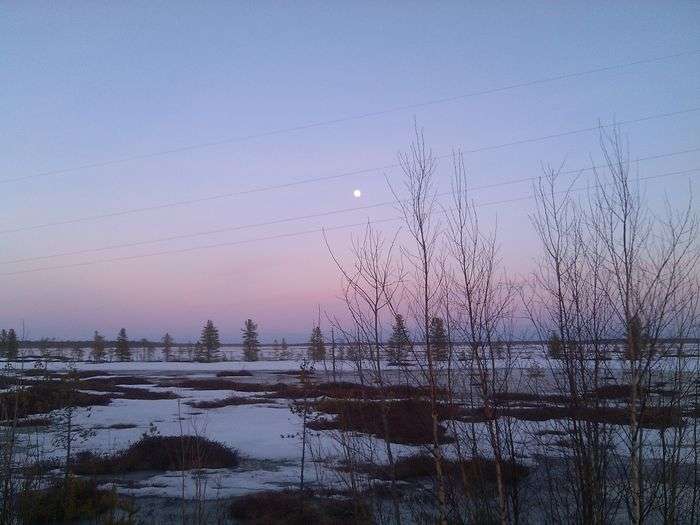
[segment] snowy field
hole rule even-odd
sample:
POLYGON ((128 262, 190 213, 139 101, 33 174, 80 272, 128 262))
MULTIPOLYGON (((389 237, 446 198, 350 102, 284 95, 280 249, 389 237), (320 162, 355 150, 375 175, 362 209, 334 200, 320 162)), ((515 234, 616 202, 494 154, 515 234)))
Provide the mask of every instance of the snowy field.
MULTIPOLYGON (((250 375, 220 378, 255 384, 296 383, 300 359, 247 361, 232 360, 211 363, 142 361, 96 363, 88 362, 43 361, 31 359, 31 352, 23 360, 3 364, 6 372, 22 374, 40 365, 50 372, 63 373, 70 369, 94 372, 94 377, 112 377, 119 386, 119 377, 129 378, 124 387, 174 393, 178 399, 127 399, 114 397, 108 405, 77 409, 75 420, 76 425, 93 431, 89 437, 74 444, 74 452, 86 451, 107 454, 123 450, 147 433, 157 432, 164 436, 200 435, 237 449, 242 457, 241 465, 232 469, 214 469, 191 471, 147 472, 118 476, 105 476, 101 481, 103 485, 145 501, 149 498, 177 498, 215 500, 262 490, 273 490, 298 485, 301 465, 301 418, 291 411, 289 399, 266 399, 262 403, 203 409, 192 408, 191 403, 223 399, 232 394, 232 390, 205 390, 173 386, 167 381, 187 379, 214 379, 222 372, 249 371, 250 375), (134 378, 143 378, 140 385, 134 378)), ((311 431, 307 452, 306 481, 327 487, 346 488, 347 479, 337 468, 344 456, 336 430, 311 431)), ((538 421, 523 421, 512 419, 516 452, 524 464, 534 465, 539 457, 556 455, 559 425, 558 420, 538 421)), ((513 391, 546 393, 548 360, 531 348, 524 348, 514 357, 513 391)), ((21 428, 22 451, 38 460, 60 459, 64 451, 55 446, 54 431, 49 427, 21 428)), ((488 457, 490 453, 484 424, 446 421, 448 435, 475 431, 485 438, 479 444, 481 454, 488 457)), ((368 463, 383 464, 387 460, 383 441, 367 436, 362 436, 363 457, 368 463)), ((338 381, 358 382, 357 363, 338 360, 334 365, 338 381)), ((428 451, 426 444, 417 446, 392 444, 393 453, 397 459, 428 451)), ((410 362, 400 370, 383 360, 389 378, 400 378, 405 373, 420 374, 420 365, 410 362)), ((332 363, 315 363, 314 382, 331 381, 332 363)), ((651 430, 646 433, 647 445, 654 455, 659 443, 658 431, 651 430)), ((620 427, 619 436, 612 445, 618 454, 624 455, 624 427, 620 427)), ((619 359, 605 362, 612 375, 620 372, 619 359)), ((235 391, 237 397, 261 398, 261 392, 235 391)), ((668 371, 673 369, 673 359, 660 363, 659 369, 668 371)), ((454 447, 446 445, 443 452, 448 458, 454 455, 454 447)), ((499 360, 500 366, 505 366, 506 360, 499 360)))

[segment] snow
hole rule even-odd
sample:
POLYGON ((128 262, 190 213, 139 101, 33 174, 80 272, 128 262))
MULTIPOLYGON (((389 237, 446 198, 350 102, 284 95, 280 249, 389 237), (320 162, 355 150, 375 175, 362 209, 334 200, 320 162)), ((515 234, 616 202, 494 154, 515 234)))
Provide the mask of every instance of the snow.
MULTIPOLYGON (((141 473, 133 479, 112 480, 119 491, 137 496, 180 497, 184 486, 186 498, 216 498, 287 486, 298 481, 301 456, 300 434, 302 430, 300 418, 289 410, 289 401, 272 399, 263 404, 231 406, 205 410, 192 408, 187 402, 221 399, 232 395, 231 390, 200 390, 145 384, 125 386, 177 393, 179 400, 139 400, 115 398, 109 405, 76 410, 75 422, 82 427, 94 429, 94 435, 73 445, 76 452, 84 450, 100 453, 113 453, 129 446, 155 425, 161 435, 198 434, 223 443, 239 450, 244 460, 239 468, 198 471, 179 472, 141 473), (115 425, 133 425, 133 428, 109 428, 115 425)), ((299 360, 246 362, 226 361, 212 363, 141 361, 103 363, 80 362, 69 364, 78 370, 95 370, 106 375, 132 375, 156 382, 170 376, 182 378, 213 378, 217 372, 247 370, 255 376, 228 377, 233 381, 274 382, 291 379, 275 373, 299 371, 299 360)), ((342 485, 342 475, 331 468, 342 456, 338 435, 335 431, 310 432, 310 445, 306 458, 324 457, 330 464, 313 463, 307 466, 307 480, 342 485)), ((543 454, 554 455, 557 449, 551 445, 567 436, 545 435, 533 441, 532 436, 547 430, 561 430, 564 426, 555 421, 531 422, 511 420, 515 433, 515 442, 525 461, 543 454)), ((365 462, 386 463, 386 449, 383 441, 363 435, 354 445, 360 446, 365 462)), ((53 432, 49 429, 40 429, 24 437, 40 448, 42 458, 60 457, 62 452, 53 446, 53 432)), ((544 356, 523 352, 515 362, 525 371, 537 365, 546 374, 550 367, 544 356)), ((392 444, 394 457, 402 457, 422 452, 426 448, 392 444)), ((490 455, 485 424, 477 423, 473 426, 484 439, 480 440, 481 455, 490 455)), ((658 448, 659 432, 646 430, 645 435, 652 450, 658 448)), ((337 363, 337 371, 347 373, 356 371, 354 362, 342 361, 337 363)), ((49 371, 66 371, 69 363, 53 361, 45 364, 49 371)), ((625 454, 621 430, 614 440, 615 451, 625 454)), ((16 369, 31 369, 36 363, 31 361, 9 363, 16 369)), ((260 392, 234 392, 239 397, 261 397, 260 392)), ((454 446, 444 446, 445 457, 454 456, 454 446)), ((315 374, 323 378, 324 366, 319 363, 315 374)), ((455 422, 455 426, 462 431, 472 424, 455 422)), ((619 361, 610 361, 611 369, 619 366, 619 361)), ((449 432, 453 422, 446 422, 449 432)), ((521 380, 527 380, 527 374, 522 374, 521 380)))

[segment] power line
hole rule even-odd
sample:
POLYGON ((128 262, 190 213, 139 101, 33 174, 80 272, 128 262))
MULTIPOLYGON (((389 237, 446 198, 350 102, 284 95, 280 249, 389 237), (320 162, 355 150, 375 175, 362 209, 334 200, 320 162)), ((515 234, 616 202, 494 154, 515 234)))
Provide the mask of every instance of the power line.
MULTIPOLYGON (((192 247, 160 251, 151 253, 117 257, 60 265, 10 272, 0 273, 0 276, 9 276, 53 270, 74 268, 116 262, 120 262, 166 255, 186 253, 200 250, 234 246, 256 242, 294 237, 323 232, 354 228, 368 224, 380 224, 402 220, 401 216, 383 219, 328 227, 317 228, 235 241, 225 242, 192 247)), ((638 181, 657 179, 694 172, 700 172, 700 168, 685 170, 637 178, 638 181)), ((481 207, 519 202, 533 199, 535 195, 526 196, 479 204, 475 207, 481 207)), ((581 191, 590 189, 588 186, 571 190, 566 190, 556 193, 563 193, 567 191, 581 191)))
MULTIPOLYGON (((117 249, 133 247, 223 233, 281 224, 309 219, 325 217, 346 213, 379 208, 396 204, 396 200, 391 200, 364 206, 344 208, 296 216, 270 220, 262 222, 240 225, 230 226, 190 233, 173 235, 152 239, 115 244, 94 248, 70 251, 38 256, 21 258, 10 260, 0 261, 0 265, 15 264, 91 253, 95 253, 117 249)), ((504 186, 537 180, 540 176, 532 176, 518 179, 514 179, 467 188, 467 191, 473 191, 504 186)), ((566 170, 559 173, 562 175, 579 174, 588 171, 604 168, 608 165, 602 164, 583 168, 566 170)), ((700 151, 700 147, 688 150, 654 155, 637 159, 635 162, 657 159, 691 151, 700 151)), ((436 194, 437 197, 450 195, 449 191, 436 194)), ((672 174, 685 173, 684 172, 673 172, 672 174)), ((696 169, 685 170, 691 172, 696 169)))
POLYGON ((700 49, 688 51, 622 63, 516 83, 489 89, 475 91, 454 96, 441 98, 354 115, 304 124, 257 133, 179 147, 143 154, 135 155, 104 161, 85 164, 68 168, 45 171, 33 174, 0 180, 0 184, 74 172, 94 168, 104 167, 194 150, 207 148, 227 144, 247 141, 287 133, 381 116, 397 112, 422 108, 445 103, 527 87, 585 76, 640 65, 675 59, 700 53, 700 49))
MULTIPOLYGON (((135 208, 39 224, 10 229, 0 230, 0 235, 23 232, 64 225, 74 224, 156 210, 189 205, 216 200, 270 191, 365 174, 398 168, 400 163, 393 163, 381 166, 361 169, 285 183, 211 195, 203 197, 170 202, 157 205, 135 208)), ((700 106, 672 112, 660 113, 638 118, 572 130, 493 145, 461 151, 465 154, 472 154, 567 136, 589 132, 612 127, 634 124, 658 119, 667 118, 700 111, 700 106)), ((435 157, 439 160, 451 157, 452 153, 435 157)), ((679 152, 677 154, 698 151, 696 148, 679 152)))

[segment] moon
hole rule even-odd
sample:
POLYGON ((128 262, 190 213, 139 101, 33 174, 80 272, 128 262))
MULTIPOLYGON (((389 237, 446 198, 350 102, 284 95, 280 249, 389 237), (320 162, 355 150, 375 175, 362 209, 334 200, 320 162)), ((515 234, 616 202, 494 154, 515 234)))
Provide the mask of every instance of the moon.
POLYGON ((356 198, 360 198, 362 195, 362 193, 360 189, 357 189, 353 190, 353 196, 356 198))

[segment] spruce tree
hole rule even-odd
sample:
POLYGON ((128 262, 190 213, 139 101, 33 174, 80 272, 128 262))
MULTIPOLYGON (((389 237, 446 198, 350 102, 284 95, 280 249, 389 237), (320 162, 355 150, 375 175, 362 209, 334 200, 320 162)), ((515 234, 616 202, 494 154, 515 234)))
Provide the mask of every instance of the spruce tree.
POLYGON ((7 349, 7 332, 5 329, 1 329, 3 330, 0 330, 0 357, 6 357, 7 349))
POLYGON ((429 328, 429 334, 432 352, 433 352, 433 357, 438 360, 446 360, 448 355, 448 342, 443 319, 439 317, 432 317, 429 328))
POLYGON ((84 352, 82 347, 77 342, 73 344, 71 352, 74 361, 82 361, 84 356, 84 352))
POLYGON ((400 361, 409 349, 411 345, 411 343, 404 319, 401 314, 396 314, 394 325, 392 329, 392 334, 388 342, 388 353, 391 360, 396 361, 400 361))
POLYGON ((17 358, 19 351, 19 342, 15 330, 11 328, 7 333, 7 337, 5 354, 8 360, 17 358))
POLYGON ((115 351, 116 358, 120 361, 130 361, 132 357, 131 358, 131 353, 129 341, 125 329, 121 328, 118 334, 115 351))
POLYGON ((163 356, 165 361, 171 361, 171 355, 174 343, 174 339, 173 339, 168 332, 162 337, 163 347, 163 356))
POLYGON ((242 330, 243 336, 244 359, 247 361, 258 361, 259 345, 257 329, 257 324, 250 319, 247 319, 242 330))
POLYGON ((275 337, 272 348, 272 353, 274 357, 274 359, 278 360, 281 359, 281 351, 279 343, 277 339, 275 337))
POLYGON ((98 331, 95 331, 94 334, 92 347, 91 351, 92 357, 94 361, 99 362, 103 361, 105 357, 105 345, 104 336, 100 335, 98 331))
POLYGON ((201 350, 196 354, 199 354, 196 359, 210 362, 218 357, 218 349, 221 347, 218 330, 214 325, 212 321, 208 320, 203 328, 200 340, 201 350))
POLYGON ((648 344, 647 337, 640 318, 638 314, 634 314, 629 321, 626 331, 626 343, 623 357, 628 360, 637 360, 642 358, 648 344))
POLYGON ((559 336, 556 332, 552 332, 547 342, 547 347, 548 353, 550 358, 555 359, 562 359, 564 356, 563 348, 563 344, 559 336))
POLYGON ((289 359, 290 356, 289 351, 289 347, 287 343, 285 338, 282 338, 281 345, 280 353, 283 360, 289 359))
POLYGON ((49 339, 45 337, 42 337, 36 344, 36 346, 39 350, 41 356, 45 359, 49 357, 50 356, 49 349, 49 339))
POLYGON ((323 335, 319 326, 315 326, 312 330, 311 336, 309 341, 308 350, 308 354, 309 358, 315 361, 324 360, 326 351, 323 335))

